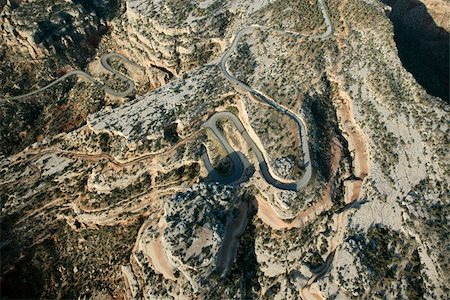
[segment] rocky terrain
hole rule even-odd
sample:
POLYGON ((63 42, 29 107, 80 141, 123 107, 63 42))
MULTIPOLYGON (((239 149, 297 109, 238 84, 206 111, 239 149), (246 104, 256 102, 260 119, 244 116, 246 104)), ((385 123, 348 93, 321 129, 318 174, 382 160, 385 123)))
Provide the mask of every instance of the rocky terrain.
MULTIPOLYGON (((102 81, 120 87, 119 82, 98 68, 98 58, 104 54, 116 50, 119 46, 111 42, 111 34, 114 30, 113 21, 122 14, 125 4, 118 0, 98 1, 25 1, 8 0, 1 6, 0 19, 0 47, 1 67, 0 86, 1 98, 7 98, 25 93, 44 86, 51 81, 73 70, 87 70, 102 81), (34 12, 30 17, 30 11, 34 12)), ((18 101, 0 101, 0 111, 1 119, 0 134, 3 142, 0 147, 0 154, 9 155, 17 152, 46 136, 71 131, 85 124, 86 116, 107 106, 113 106, 123 103, 124 99, 111 98, 96 87, 72 78, 36 96, 31 96, 18 101)), ((151 90, 165 83, 170 78, 169 73, 160 70, 148 64, 143 74, 134 74, 140 92, 151 90)))
POLYGON ((254 1, 166 1, 138 0, 116 1, 6 1, 0 2, 1 100, 0 213, 1 296, 5 298, 48 299, 238 299, 446 299, 450 289, 448 219, 449 212, 448 181, 448 94, 435 94, 425 81, 448 83, 448 53, 444 54, 449 1, 294 0, 254 1), (44 86, 74 70, 80 70, 66 80, 29 97, 13 98, 44 86), (412 32, 420 47, 400 50, 404 32, 412 32), (117 53, 130 60, 113 58, 105 64, 106 53, 117 53), (412 71, 404 57, 420 59, 412 71))

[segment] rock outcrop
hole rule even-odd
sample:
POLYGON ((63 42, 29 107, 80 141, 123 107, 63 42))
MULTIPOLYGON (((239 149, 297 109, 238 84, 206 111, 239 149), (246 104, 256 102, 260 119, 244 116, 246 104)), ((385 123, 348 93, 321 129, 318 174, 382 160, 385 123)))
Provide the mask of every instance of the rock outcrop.
MULTIPOLYGON (((24 102, 4 101, 0 117, 1 145, 14 144, 13 134, 22 137, 37 135, 31 129, 40 129, 39 141, 13 155, 0 156, 0 268, 2 296, 6 298, 92 299, 257 299, 444 298, 449 289, 448 178, 448 105, 427 93, 403 66, 397 54, 392 24, 386 16, 386 7, 378 1, 326 0, 333 32, 322 40, 311 39, 278 30, 310 19, 304 31, 321 33, 325 26, 320 13, 310 14, 292 7, 312 9, 314 1, 300 0, 190 1, 127 1, 117 21, 100 13, 85 17, 90 21, 106 19, 111 28, 97 49, 99 55, 114 50, 144 64, 145 71, 134 70, 114 60, 111 65, 140 84, 137 95, 119 99, 106 98, 86 81, 69 82, 24 102), (257 23, 268 27, 253 28, 241 38, 250 47, 236 47, 229 66, 233 74, 278 104, 284 116, 288 109, 302 118, 306 129, 301 140, 296 125, 270 110, 260 97, 252 96, 228 81, 215 55, 241 27, 257 23), (242 138, 246 131, 282 175, 296 177, 308 164, 314 171, 306 186, 298 191, 284 190, 263 176, 255 146, 242 138), (248 173, 236 182, 213 181, 202 157, 204 148, 214 153, 215 169, 227 154, 236 151, 248 173), (224 118, 218 121, 216 134, 203 124, 218 112, 227 112, 240 119, 242 128, 224 118), (157 90, 144 79, 156 68, 155 82, 165 83, 167 76, 177 75, 157 90), (310 148, 309 160, 297 159, 302 147, 310 148), (77 110, 77 122, 65 116, 77 110), (53 130, 57 123, 67 132, 53 130), (224 26, 221 16, 231 16, 224 26), (218 47, 208 52, 208 42, 218 47), (231 151, 218 138, 228 141, 231 151)), ((47 82, 74 66, 48 72, 59 59, 44 43, 70 46, 72 34, 50 35, 44 29, 35 65, 28 65, 30 81, 19 76, 30 57, 27 46, 19 47, 16 61, 6 45, 6 59, 0 63, 2 88, 15 95, 29 83, 47 82)), ((115 78, 102 76, 101 64, 95 59, 88 64, 88 74, 122 88, 115 78)), ((62 3, 86 11, 99 1, 78 1, 62 3)), ((36 5, 37 1, 8 1, 3 9, 17 10, 22 5, 36 5)), ((22 38, 9 26, 7 40, 17 44, 22 38)), ((69 29, 67 21, 56 13, 54 25, 69 29)))
POLYGON ((2 50, 12 51, 16 54, 27 56, 33 60, 41 60, 47 56, 56 55, 67 63, 74 62, 82 67, 95 51, 101 38, 107 31, 107 25, 105 20, 93 11, 89 11, 82 5, 75 2, 61 1, 53 2, 51 8, 40 2, 30 1, 20 1, 19 5, 13 1, 7 1, 0 14, 0 21, 2 50), (29 11, 34 11, 31 16, 29 11))
MULTIPOLYGON (((7 0, 0 8, 0 99, 27 93, 46 85, 55 79, 74 69, 83 69, 95 55, 102 37, 107 33, 108 28, 106 16, 98 14, 94 6, 85 5, 90 1, 55 1, 19 1, 7 0)), ((76 84, 70 80, 44 92, 20 101, 3 102, 0 106, 0 135, 3 142, 0 148, 0 153, 7 154, 17 152, 34 142, 42 139, 47 135, 71 130, 80 126, 84 121, 86 114, 96 111, 102 107, 102 98, 95 89, 87 90, 81 85, 83 91, 71 90, 76 84), (89 101, 79 99, 81 95, 90 94, 89 101), (69 101, 76 97, 76 101, 69 101)))
POLYGON ((123 18, 113 24, 112 38, 121 46, 130 50, 130 57, 135 57, 143 65, 152 64, 165 70, 176 76, 208 61, 222 51, 220 42, 225 38, 225 31, 232 20, 230 14, 222 4, 216 3, 208 6, 202 7, 201 3, 190 2, 187 4, 175 1, 167 3, 147 0, 128 0, 123 18))
MULTIPOLYGON (((235 244, 236 235, 229 231, 230 224, 242 222, 245 228, 246 212, 240 217, 240 194, 239 190, 214 184, 206 184, 202 183, 194 185, 187 190, 165 199, 164 214, 157 224, 154 219, 149 219, 140 230, 132 256, 132 269, 136 276, 141 279, 139 289, 145 291, 144 298, 151 299, 162 295, 160 290, 154 286, 141 275, 146 274, 148 268, 163 276, 173 288, 169 294, 182 293, 186 294, 189 289, 195 295, 207 295, 209 290, 213 289, 211 282, 217 280, 219 272, 218 268, 234 262, 235 251, 227 252, 222 249, 235 244), (184 286, 185 291, 178 291, 179 286, 184 286), (229 255, 233 257, 224 257, 220 255, 229 255), (243 219, 238 221, 234 219, 243 219)), ((134 277, 127 274, 126 279, 134 277)))

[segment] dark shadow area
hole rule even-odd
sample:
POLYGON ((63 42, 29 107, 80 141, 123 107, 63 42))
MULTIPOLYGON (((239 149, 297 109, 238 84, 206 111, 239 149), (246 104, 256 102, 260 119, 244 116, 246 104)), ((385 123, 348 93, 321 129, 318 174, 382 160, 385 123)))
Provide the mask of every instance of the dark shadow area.
POLYGON ((313 163, 313 172, 325 181, 329 181, 332 175, 332 153, 333 141, 339 134, 339 127, 335 110, 331 100, 331 90, 332 90, 330 82, 326 76, 322 76, 321 80, 326 87, 323 93, 319 94, 304 93, 303 95, 304 103, 302 109, 309 112, 311 116, 311 123, 309 130, 311 160, 313 163))
MULTIPOLYGON (((18 260, 20 256, 20 252, 21 248, 18 243, 13 231, 13 226, 17 221, 19 217, 17 213, 13 214, 3 214, 0 218, 0 234, 1 238, 0 245, 0 276, 3 287, 4 274, 10 269, 12 268, 12 263, 18 260)), ((2 209, 4 205, 3 201, 0 202, 1 207, 2 209)), ((3 294, 3 288, 0 288, 0 294, 3 294)), ((0 199, 2 199, 4 194, 0 194, 0 199)))
POLYGON ((332 265, 336 252, 336 250, 333 250, 333 251, 329 253, 325 261, 320 266, 313 270, 314 275, 315 273, 315 279, 313 280, 313 284, 315 282, 328 273, 332 265))
POLYGON ((313 149, 314 151, 314 157, 317 163, 318 171, 321 173, 325 180, 329 180, 331 176, 331 156, 330 154, 331 150, 332 136, 331 133, 335 132, 330 127, 331 121, 325 110, 325 105, 323 99, 315 99, 311 98, 308 94, 305 94, 306 101, 310 106, 311 111, 314 123, 317 127, 315 131, 316 137, 317 142, 318 140, 318 145, 317 149, 313 149))
POLYGON ((366 199, 361 199, 347 204, 341 208, 337 210, 336 210, 335 214, 339 214, 347 210, 352 209, 358 209, 364 204, 370 202, 366 199))
POLYGON ((58 58, 63 59, 74 60, 76 64, 84 67, 90 57, 94 55, 102 37, 108 32, 108 27, 100 22, 96 24, 90 24, 86 23, 81 33, 80 29, 76 23, 80 21, 75 17, 63 11, 55 12, 52 11, 53 14, 46 19, 37 22, 37 29, 33 36, 36 43, 41 45, 51 52, 54 51, 58 58))
POLYGON ((428 94, 439 97, 449 103, 449 58, 450 34, 443 28, 438 26, 428 12, 426 6, 417 0, 404 1, 390 0, 383 0, 384 3, 392 7, 389 17, 394 27, 394 39, 396 43, 399 57, 403 65, 415 78, 420 85, 426 90, 428 94))
POLYGON ((216 269, 208 279, 211 288, 210 293, 206 299, 258 299, 259 293, 261 287, 258 279, 259 267, 255 250, 256 228, 255 224, 257 211, 257 202, 254 198, 254 191, 251 189, 242 196, 241 202, 249 202, 249 209, 247 213, 248 221, 244 231, 239 239, 239 244, 235 254, 235 258, 230 271, 226 276, 222 276, 222 269, 216 269))
POLYGON ((250 206, 249 215, 249 220, 245 230, 240 240, 240 244, 237 253, 235 265, 235 271, 241 274, 240 283, 240 293, 241 299, 258 299, 258 294, 256 293, 260 290, 260 286, 257 275, 258 271, 258 264, 255 249, 255 237, 256 235, 254 221, 258 209, 254 206, 250 206))
POLYGON ((43 249, 53 254, 49 256, 55 255, 54 250, 54 244, 52 240, 45 240, 31 249, 23 246, 23 243, 14 231, 14 227, 18 219, 18 215, 3 215, 0 219, 0 235, 2 238, 0 244, 0 299, 37 299, 41 298, 45 283, 45 278, 44 269, 49 267, 50 262, 46 262, 46 258, 38 253, 43 249))
POLYGON ((235 169, 233 164, 230 158, 228 156, 220 159, 220 160, 215 168, 215 169, 221 176, 225 176, 226 177, 232 175, 235 169))
POLYGON ((178 142, 180 138, 179 137, 177 129, 178 128, 178 124, 176 123, 172 123, 164 128, 163 131, 163 135, 165 140, 166 140, 172 144, 174 144, 178 142))
POLYGON ((259 166, 265 180, 270 184, 274 186, 279 189, 296 191, 297 189, 297 183, 293 182, 294 183, 283 183, 279 181, 271 176, 266 161, 264 161, 259 163, 259 166))
POLYGON ((254 167, 250 165, 247 159, 243 153, 235 151, 228 155, 222 158, 217 166, 213 166, 211 162, 207 153, 206 147, 203 144, 201 147, 201 156, 205 166, 208 171, 208 175, 205 181, 217 182, 221 184, 228 185, 234 183, 239 183, 247 180, 253 175, 255 171, 254 167))
POLYGON ((39 299, 43 289, 44 281, 43 275, 39 267, 33 264, 31 257, 24 257, 19 261, 9 270, 0 276, 0 295, 2 299, 39 299))
POLYGON ((59 222, 51 224, 34 220, 28 225, 39 232, 38 234, 21 231, 15 218, 7 221, 8 223, 2 226, 0 246, 1 262, 0 285, 0 299, 92 299, 96 289, 102 291, 105 299, 113 299, 117 290, 116 281, 110 280, 117 275, 117 268, 111 268, 112 264, 123 265, 128 262, 137 232, 146 218, 141 216, 135 223, 125 225, 107 226, 92 230, 86 229, 77 232, 72 230, 66 223, 59 222), (87 248, 80 249, 78 245, 81 237, 85 239, 84 244, 87 248), (5 240, 11 241, 6 247, 2 246, 5 240), (79 271, 74 271, 75 266, 79 271))

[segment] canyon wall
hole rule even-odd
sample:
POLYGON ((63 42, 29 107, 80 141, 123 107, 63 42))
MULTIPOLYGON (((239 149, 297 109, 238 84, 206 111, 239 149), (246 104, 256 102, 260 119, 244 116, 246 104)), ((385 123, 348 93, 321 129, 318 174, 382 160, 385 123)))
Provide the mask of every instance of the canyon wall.
POLYGON ((399 57, 405 67, 427 91, 431 95, 439 97, 448 102, 449 98, 449 46, 450 36, 449 32, 450 24, 450 6, 447 1, 437 0, 389 0, 384 2, 393 8, 389 16, 394 26, 395 40, 397 45, 399 57))

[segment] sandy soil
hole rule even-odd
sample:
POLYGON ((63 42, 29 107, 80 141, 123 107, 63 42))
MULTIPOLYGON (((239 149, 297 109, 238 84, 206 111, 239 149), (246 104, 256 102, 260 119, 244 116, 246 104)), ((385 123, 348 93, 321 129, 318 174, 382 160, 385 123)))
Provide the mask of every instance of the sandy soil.
POLYGON ((162 274, 167 279, 173 280, 175 281, 176 279, 174 275, 174 266, 169 260, 166 254, 166 250, 163 247, 159 237, 151 242, 150 247, 150 251, 149 255, 151 259, 152 265, 155 271, 162 274))
POLYGON ((342 126, 343 133, 348 142, 350 151, 353 157, 353 174, 357 177, 361 179, 365 178, 367 176, 369 169, 369 151, 364 133, 359 126, 358 126, 353 118, 351 100, 348 94, 341 89, 333 100, 337 103, 336 108, 337 108, 336 112, 342 126))
POLYGON ((345 183, 346 194, 345 195, 345 203, 351 203, 357 199, 361 189, 364 178, 368 175, 370 167, 370 158, 367 140, 363 131, 355 121, 353 117, 352 102, 350 96, 345 91, 340 88, 340 83, 336 76, 331 72, 329 72, 330 81, 336 83, 339 89, 338 93, 334 93, 332 99, 336 109, 336 113, 338 117, 342 132, 348 142, 348 146, 353 159, 352 163, 353 169, 352 171, 357 180, 350 181, 345 183))
POLYGON ((311 287, 302 289, 300 291, 300 295, 303 300, 325 300, 320 291, 313 285, 311 287))
POLYGON ((146 256, 150 258, 153 269, 158 273, 163 274, 164 278, 176 281, 176 277, 174 275, 175 266, 173 262, 171 262, 167 255, 167 250, 164 249, 162 240, 163 232, 167 225, 165 221, 164 217, 162 217, 158 224, 159 233, 160 235, 149 243, 149 246, 145 246, 145 251, 146 256))
POLYGON ((357 200, 359 196, 362 186, 363 181, 361 180, 348 180, 344 182, 345 193, 344 200, 345 204, 348 204, 353 202, 357 200))

